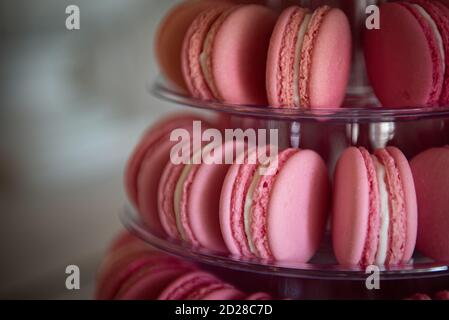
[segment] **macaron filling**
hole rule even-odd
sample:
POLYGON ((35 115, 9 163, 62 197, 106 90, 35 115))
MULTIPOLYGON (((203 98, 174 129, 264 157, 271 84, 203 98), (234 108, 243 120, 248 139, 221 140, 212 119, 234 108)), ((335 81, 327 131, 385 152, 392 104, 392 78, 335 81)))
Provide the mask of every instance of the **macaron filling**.
POLYGON ((378 182, 380 206, 380 223, 378 245, 375 260, 376 265, 384 265, 386 260, 388 251, 390 214, 389 203, 389 197, 385 180, 386 176, 385 168, 378 160, 375 156, 373 156, 374 166, 375 164, 377 178, 378 182))
POLYGON ((226 19, 237 7, 233 7, 220 14, 209 30, 203 44, 203 50, 200 55, 199 59, 200 64, 203 75, 206 83, 215 99, 221 99, 220 95, 217 88, 215 84, 214 78, 212 70, 212 54, 214 43, 215 37, 221 26, 226 19))
MULTIPOLYGON (((196 245, 196 239, 190 227, 189 221, 186 212, 187 199, 186 198, 186 192, 193 180, 198 166, 193 164, 193 160, 191 163, 185 165, 180 176, 175 188, 174 195, 174 208, 176 223, 181 239, 185 241, 189 241, 196 245)), ((193 154, 192 159, 195 159, 201 155, 203 149, 199 149, 193 154)))
POLYGON ((301 102, 299 90, 300 80, 299 72, 300 68, 301 60, 301 54, 303 47, 304 39, 310 23, 312 15, 310 14, 306 14, 299 29, 298 33, 296 46, 295 51, 294 74, 293 93, 294 101, 294 105, 299 108, 301 108, 301 102))
POLYGON ((250 249, 251 253, 257 256, 259 256, 255 245, 253 241, 251 226, 253 222, 251 214, 251 210, 253 202, 253 196, 261 178, 260 174, 261 170, 255 170, 255 172, 248 190, 246 196, 244 207, 244 225, 246 238, 250 249))
MULTIPOLYGON (((273 157, 278 157, 276 162, 272 158, 269 164, 263 164, 259 166, 259 169, 263 166, 267 166, 269 171, 274 173, 270 175, 260 175, 257 185, 251 197, 252 197, 251 208, 249 213, 250 217, 250 232, 251 238, 247 241, 252 241, 259 258, 266 259, 272 259, 274 258, 268 242, 267 227, 269 199, 272 188, 282 167, 292 156, 298 152, 298 149, 288 149, 273 157)), ((264 172, 263 167, 262 170, 255 170, 257 172, 264 172)))
POLYGON ((389 208, 388 248, 385 263, 387 265, 394 265, 403 262, 405 250, 406 243, 407 225, 406 221, 407 216, 404 190, 399 170, 394 159, 386 149, 380 149, 375 152, 376 157, 385 169, 385 175, 386 189, 388 194, 389 208))

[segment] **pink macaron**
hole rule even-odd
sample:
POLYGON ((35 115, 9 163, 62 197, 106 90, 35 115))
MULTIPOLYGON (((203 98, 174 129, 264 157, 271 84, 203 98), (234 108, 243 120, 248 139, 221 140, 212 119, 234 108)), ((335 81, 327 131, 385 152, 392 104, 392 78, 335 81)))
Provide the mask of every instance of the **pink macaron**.
POLYGON ((272 34, 268 55, 266 82, 269 103, 273 106, 280 107, 309 109, 336 108, 340 107, 344 99, 349 78, 351 59, 351 34, 349 22, 343 11, 325 6, 319 7, 313 12, 297 6, 293 6, 284 10, 279 18, 272 34))
POLYGON ((165 168, 159 186, 158 204, 160 220, 164 229, 168 235, 175 239, 182 240, 194 245, 203 247, 211 250, 223 252, 227 252, 220 230, 218 213, 220 193, 222 184, 230 165, 226 160, 235 158, 237 153, 243 151, 244 146, 242 142, 229 141, 222 144, 209 144, 198 150, 195 150, 186 163, 176 164, 169 162, 165 168))
POLYGON ((140 269, 138 272, 134 272, 122 285, 115 298, 117 300, 155 300, 168 285, 178 278, 192 270, 192 268, 183 264, 178 261, 172 262, 162 262, 150 264, 140 269))
POLYGON ((158 299, 161 300, 238 300, 244 297, 243 293, 232 286, 223 282, 211 274, 199 271, 186 274, 169 285, 160 295, 158 299))
POLYGON ((401 151, 393 147, 376 150, 375 154, 370 154, 366 149, 351 147, 344 151, 337 164, 334 180, 334 199, 332 223, 332 232, 334 252, 339 263, 346 266, 393 265, 408 263, 412 256, 415 247, 417 228, 417 206, 415 189, 409 163, 401 151))
POLYGON ((411 162, 411 167, 413 174, 416 187, 419 213, 418 228, 417 249, 423 254, 438 261, 449 262, 449 199, 448 195, 449 185, 449 147, 442 148, 433 148, 425 151, 413 158, 411 162))
POLYGON ((105 260, 103 270, 97 282, 96 299, 104 300, 115 299, 118 293, 128 280, 141 271, 149 266, 153 266, 157 264, 161 265, 166 263, 173 264, 178 262, 172 257, 167 256, 155 251, 148 250, 148 249, 139 253, 117 256, 118 258, 105 260))
POLYGON ((203 127, 209 126, 206 121, 194 115, 186 114, 175 114, 160 121, 147 130, 134 150, 126 166, 125 173, 125 188, 129 199, 131 203, 139 212, 143 220, 152 231, 158 233, 163 233, 163 229, 159 221, 157 203, 157 188, 164 168, 170 158, 170 151, 179 142, 170 140, 171 133, 176 129, 184 129, 191 134, 193 130, 194 121, 200 121, 203 127))
POLYGON ((276 20, 276 13, 266 7, 258 5, 240 5, 229 8, 217 7, 204 11, 192 23, 185 36, 182 53, 182 68, 185 81, 189 90, 193 97, 205 100, 217 100, 235 104, 266 104, 265 77, 266 60, 270 37, 276 20))
POLYGON ((318 154, 308 150, 287 149, 273 156, 267 161, 251 161, 253 153, 259 151, 250 151, 244 163, 233 165, 228 172, 223 185, 220 202, 220 224, 224 240, 229 250, 233 255, 249 258, 255 257, 267 260, 276 260, 291 263, 300 263, 307 262, 315 253, 323 236, 327 214, 329 191, 328 173, 325 164, 318 154))
POLYGON ((190 25, 193 21, 202 11, 218 6, 222 5, 227 1, 221 0, 188 0, 183 1, 171 8, 169 12, 164 17, 160 23, 157 30, 154 43, 155 56, 161 71, 170 84, 181 90, 187 91, 187 87, 182 74, 181 65, 181 53, 183 41, 187 31, 190 25))
POLYGON ((449 37, 449 9, 437 1, 419 0, 389 3, 380 6, 380 29, 367 30, 365 34, 364 47, 368 75, 375 92, 384 107, 425 107, 449 104, 449 37))

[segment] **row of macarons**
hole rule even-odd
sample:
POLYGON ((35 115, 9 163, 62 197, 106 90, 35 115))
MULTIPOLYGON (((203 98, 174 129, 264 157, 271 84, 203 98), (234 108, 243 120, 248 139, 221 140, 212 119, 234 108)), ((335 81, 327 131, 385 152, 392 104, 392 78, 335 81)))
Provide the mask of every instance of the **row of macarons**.
MULTIPOLYGON (((126 231, 122 231, 112 242, 98 270, 95 295, 95 299, 104 300, 222 300, 272 300, 274 296, 266 292, 246 293, 232 285, 221 280, 216 276, 208 272, 202 271, 198 267, 174 257, 157 251, 126 231)), ((432 294, 418 293, 406 298, 410 300, 449 300, 449 291, 442 291, 432 294)))
MULTIPOLYGON (((218 100, 233 104, 257 105, 309 109, 338 108, 343 103, 351 70, 352 40, 350 23, 344 11, 326 6, 317 7, 314 11, 292 5, 280 12, 261 5, 243 4, 229 0, 193 0, 185 1, 171 9, 160 24, 154 45, 157 59, 162 72, 169 81, 196 98, 204 100, 218 100)), ((365 29, 363 38, 367 73, 375 93, 384 107, 444 106, 449 104, 449 69, 445 66, 449 58, 449 9, 439 1, 423 0, 409 0, 383 4, 380 8, 380 29, 365 29)))
POLYGON ((449 186, 449 174, 443 169, 449 165, 449 148, 431 149, 413 159, 411 165, 399 149, 392 147, 376 150, 372 155, 364 148, 349 147, 343 152, 337 164, 331 188, 328 168, 318 153, 310 150, 288 148, 259 161, 250 161, 264 153, 260 147, 252 149, 240 141, 228 141, 222 144, 205 144, 194 153, 189 141, 186 148, 189 161, 201 153, 202 162, 187 161, 180 163, 172 161, 173 151, 177 141, 169 141, 172 130, 182 128, 191 133, 195 116, 178 114, 160 121, 145 133, 129 159, 125 174, 125 187, 130 201, 152 232, 216 252, 227 253, 239 258, 304 264, 314 256, 323 238, 330 211, 332 224, 333 247, 337 261, 343 265, 394 265, 408 263, 414 253, 416 241, 420 252, 436 260, 449 261, 449 220, 445 214, 449 206, 445 193, 449 186), (223 160, 233 158, 232 163, 223 160))
POLYGON ((103 260, 98 272, 96 287, 95 298, 101 300, 226 300, 268 300, 273 298, 268 294, 260 292, 251 294, 247 294, 207 272, 202 271, 193 265, 189 263, 155 250, 127 232, 122 232, 113 242, 103 260))

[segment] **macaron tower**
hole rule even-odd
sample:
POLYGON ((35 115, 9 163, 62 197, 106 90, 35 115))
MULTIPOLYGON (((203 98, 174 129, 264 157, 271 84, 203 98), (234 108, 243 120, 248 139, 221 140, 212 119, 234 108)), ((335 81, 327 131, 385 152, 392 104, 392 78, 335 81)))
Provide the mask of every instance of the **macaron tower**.
POLYGON ((329 190, 328 172, 324 163, 318 154, 309 150, 287 149, 278 154, 274 154, 266 161, 253 161, 256 150, 249 151, 242 163, 231 166, 223 184, 220 202, 220 224, 224 240, 229 250, 234 256, 246 258, 257 258, 269 261, 279 261, 291 263, 303 263, 308 261, 315 253, 323 236, 327 214, 329 190))
POLYGON ((283 11, 278 20, 273 32, 268 53, 266 81, 266 87, 270 106, 280 107, 310 109, 337 108, 341 106, 345 95, 349 77, 351 61, 351 34, 349 22, 345 14, 341 10, 324 6, 320 7, 313 11, 296 6, 292 6, 283 11))
POLYGON ((204 11, 196 18, 190 26, 185 37, 182 52, 182 69, 185 81, 192 96, 199 99, 208 100, 216 100, 236 104, 266 104, 265 79, 266 59, 270 38, 277 16, 275 12, 266 7, 258 5, 242 5, 225 8, 218 7, 204 11))
POLYGON ((449 9, 438 1, 418 0, 387 3, 380 7, 380 29, 366 30, 364 44, 367 72, 375 93, 384 107, 420 107, 447 106, 449 102, 449 9))
POLYGON ((332 223, 332 232, 334 252, 338 262, 344 266, 395 265, 408 263, 411 258, 415 248, 417 229, 417 208, 415 188, 409 164, 404 155, 396 148, 392 147, 376 150, 374 154, 370 154, 366 149, 351 147, 344 151, 337 164, 334 180, 334 197, 332 223))

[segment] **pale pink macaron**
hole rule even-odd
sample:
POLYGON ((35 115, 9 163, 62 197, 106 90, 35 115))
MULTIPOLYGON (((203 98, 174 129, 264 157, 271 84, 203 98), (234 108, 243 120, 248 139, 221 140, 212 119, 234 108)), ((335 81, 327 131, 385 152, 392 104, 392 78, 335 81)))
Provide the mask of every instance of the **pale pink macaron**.
POLYGON ((182 44, 186 33, 190 25, 199 13, 207 9, 222 5, 226 1, 222 0, 189 0, 183 1, 171 8, 169 12, 163 18, 158 27, 154 43, 155 56, 162 73, 171 85, 175 85, 177 89, 187 91, 187 87, 183 78, 181 67, 181 56, 182 44))
POLYGON ((417 249, 423 254, 438 261, 449 262, 449 198, 448 194, 449 190, 449 147, 435 148, 426 150, 412 159, 411 165, 417 192, 419 216, 418 217, 418 228, 417 249))
POLYGON ((339 263, 346 266, 393 265, 408 263, 411 258, 415 248, 417 229, 417 211, 416 194, 409 163, 401 151, 393 147, 376 150, 375 154, 370 154, 366 149, 351 147, 344 151, 337 164, 334 180, 334 200, 332 222, 332 233, 334 252, 339 263))
POLYGON ((205 11, 195 19, 188 30, 184 41, 182 53, 182 67, 184 78, 191 94, 196 98, 207 100, 217 100, 235 104, 266 104, 267 100, 265 88, 265 78, 266 60, 270 37, 277 17, 276 13, 267 7, 256 5, 241 5, 225 9, 217 7, 205 11))
POLYGON ((223 282, 214 276, 205 272, 197 271, 186 274, 172 283, 162 292, 158 298, 160 300, 237 300, 241 299, 245 296, 242 292, 230 285, 223 282))
POLYGON ((163 232, 158 216, 157 199, 157 189, 164 167, 170 159, 170 151, 179 141, 171 141, 170 136, 175 129, 182 129, 190 135, 191 137, 194 125, 194 121, 200 121, 203 127, 207 127, 210 125, 206 121, 195 115, 181 113, 172 115, 165 118, 154 125, 145 133, 131 155, 127 163, 125 171, 125 189, 131 203, 139 212, 143 220, 151 230, 157 233, 163 232))
POLYGON ((284 10, 279 18, 272 34, 268 55, 266 77, 266 87, 270 105, 277 107, 299 108, 306 109, 337 108, 341 106, 344 99, 349 78, 351 62, 351 34, 349 22, 343 11, 326 6, 319 7, 313 12, 297 6, 293 6, 284 10))
POLYGON ((243 164, 235 164, 230 168, 223 184, 220 202, 220 224, 224 240, 230 252, 236 256, 250 258, 256 257, 266 260, 276 260, 291 263, 303 263, 308 261, 314 254, 318 248, 324 233, 329 201, 329 183, 328 172, 324 162, 318 154, 309 150, 287 149, 263 162, 259 155, 259 161, 254 161, 254 153, 259 151, 250 150, 243 164))
POLYGON ((368 75, 375 92, 384 107, 424 107, 449 104, 449 9, 437 1, 429 1, 416 0, 412 1, 400 1, 385 4, 380 7, 380 29, 367 30, 365 34, 364 47, 368 75))
POLYGON ((236 154, 244 151, 244 145, 240 142, 229 141, 222 144, 209 144, 194 152, 189 158, 189 162, 176 165, 170 162, 165 167, 159 186, 158 206, 160 220, 167 234, 173 238, 183 240, 191 244, 199 246, 216 251, 227 252, 220 230, 218 212, 221 187, 226 174, 236 154))

